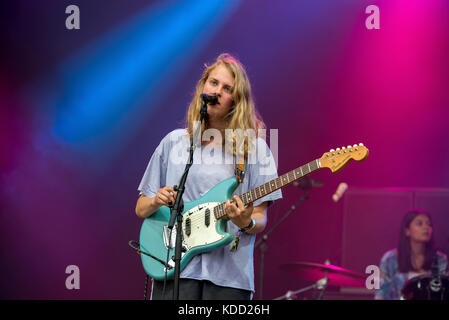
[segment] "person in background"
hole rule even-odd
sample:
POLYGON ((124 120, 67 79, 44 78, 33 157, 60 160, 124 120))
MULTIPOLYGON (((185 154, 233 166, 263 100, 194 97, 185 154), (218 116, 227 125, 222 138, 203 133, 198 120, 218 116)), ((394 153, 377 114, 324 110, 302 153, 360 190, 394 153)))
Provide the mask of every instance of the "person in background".
POLYGON ((387 251, 382 257, 380 263, 380 288, 376 292, 375 299, 396 300, 401 299, 401 292, 407 280, 419 275, 430 274, 435 255, 437 259, 439 272, 442 276, 447 274, 448 261, 446 255, 435 248, 433 233, 433 227, 431 217, 427 212, 415 209, 406 213, 401 224, 398 248, 387 251))

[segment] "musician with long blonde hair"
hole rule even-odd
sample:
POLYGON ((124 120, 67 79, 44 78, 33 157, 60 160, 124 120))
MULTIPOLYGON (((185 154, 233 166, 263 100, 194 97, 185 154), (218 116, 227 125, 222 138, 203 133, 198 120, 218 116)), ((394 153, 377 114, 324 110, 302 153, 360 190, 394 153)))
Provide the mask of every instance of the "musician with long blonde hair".
MULTIPOLYGON (((169 206, 175 203, 177 193, 172 186, 178 185, 188 158, 188 149, 199 121, 202 102, 201 95, 217 96, 217 104, 207 104, 207 116, 202 125, 200 144, 194 153, 194 163, 190 169, 183 197, 183 201, 193 201, 199 199, 209 190, 221 181, 235 175, 236 166, 245 159, 246 163, 245 177, 234 192, 233 201, 226 201, 224 208, 229 219, 226 232, 238 235, 238 240, 218 249, 195 256, 182 272, 180 278, 179 299, 250 299, 254 292, 254 280, 253 257, 255 235, 263 230, 267 222, 267 208, 273 201, 282 197, 280 189, 256 201, 245 206, 237 194, 242 194, 277 177, 276 165, 272 154, 260 133, 265 126, 256 110, 247 73, 239 60, 228 54, 221 54, 212 65, 206 67, 197 85, 186 115, 186 128, 174 130, 165 136, 152 155, 139 187, 140 194, 136 206, 136 215, 141 218, 149 217, 162 206, 169 206)), ((152 299, 168 299, 172 298, 173 281, 168 281, 164 287, 163 281, 153 280, 152 291, 152 299)))

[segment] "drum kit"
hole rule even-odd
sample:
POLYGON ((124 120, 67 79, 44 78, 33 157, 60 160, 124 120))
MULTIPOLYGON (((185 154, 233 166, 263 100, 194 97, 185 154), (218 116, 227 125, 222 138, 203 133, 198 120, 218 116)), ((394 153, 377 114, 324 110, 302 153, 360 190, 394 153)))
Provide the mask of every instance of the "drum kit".
MULTIPOLYGON (((330 264, 330 260, 326 260, 324 264, 309 262, 299 262, 283 264, 279 267, 291 275, 300 279, 313 282, 313 284, 295 291, 288 291, 283 295, 273 300, 292 300, 297 299, 297 295, 313 289, 321 291, 317 299, 321 300, 327 287, 343 287, 367 290, 367 275, 346 269, 330 264)), ((437 256, 435 255, 431 274, 422 275, 412 278, 405 283, 401 293, 401 300, 449 300, 449 276, 439 274, 437 256)), ((256 242, 255 247, 260 249, 261 264, 260 262, 259 298, 262 298, 263 290, 264 262, 264 256, 266 251, 268 236, 305 200, 309 199, 308 191, 313 185, 310 181, 303 187, 304 193, 298 201, 288 210, 284 216, 280 219, 256 242)))
MULTIPOLYGON (((302 262, 290 263, 281 265, 281 269, 291 275, 304 280, 314 282, 312 285, 295 291, 289 291, 284 295, 273 300, 293 300, 297 299, 297 295, 316 288, 320 293, 317 299, 322 299, 325 291, 328 286, 341 287, 366 288, 366 275, 359 273, 333 265, 326 261, 325 264, 321 264, 308 262, 302 262)), ((449 300, 449 277, 444 275, 434 275, 426 274, 412 278, 406 282, 401 292, 403 300, 449 300)))
POLYGON ((426 274, 424 275, 420 275, 407 280, 401 292, 402 294, 402 298, 406 300, 449 300, 449 278, 444 275, 430 275, 426 274))

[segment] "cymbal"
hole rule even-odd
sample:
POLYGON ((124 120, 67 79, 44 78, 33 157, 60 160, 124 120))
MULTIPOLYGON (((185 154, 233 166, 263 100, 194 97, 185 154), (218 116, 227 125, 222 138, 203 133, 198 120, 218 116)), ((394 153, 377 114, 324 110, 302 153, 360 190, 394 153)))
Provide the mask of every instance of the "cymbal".
POLYGON ((315 282, 323 278, 327 275, 328 281, 328 286, 358 287, 365 287, 366 276, 360 273, 359 273, 333 265, 322 264, 307 262, 298 262, 294 263, 290 263, 281 265, 281 269, 294 276, 296 276, 304 280, 315 282))

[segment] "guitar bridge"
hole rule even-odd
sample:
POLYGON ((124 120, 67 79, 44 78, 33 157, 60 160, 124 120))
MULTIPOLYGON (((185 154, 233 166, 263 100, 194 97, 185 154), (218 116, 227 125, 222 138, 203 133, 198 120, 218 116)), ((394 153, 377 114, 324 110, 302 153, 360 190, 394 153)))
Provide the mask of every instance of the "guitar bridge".
MULTIPOLYGON (((176 241, 177 227, 177 223, 175 223, 175 224, 172 230, 171 230, 166 226, 163 227, 163 239, 165 247, 169 250, 174 249, 176 241), (171 232, 171 237, 170 235, 171 232)), ((174 256, 168 261, 168 268, 166 267, 164 268, 164 272, 168 272, 167 271, 172 269, 175 267, 174 256)), ((181 259, 189 249, 184 242, 182 237, 181 259)))
POLYGON ((163 227, 163 238, 164 244, 167 249, 173 249, 175 245, 176 237, 177 224, 176 222, 173 228, 174 229, 170 229, 166 226, 163 227), (171 236, 170 238, 170 234, 171 232, 171 236))
MULTIPOLYGON (((171 230, 166 226, 163 227, 163 239, 166 249, 174 249, 175 247, 176 241, 177 227, 177 223, 175 223, 175 224, 172 230, 171 230), (170 238, 170 234, 171 232, 171 236, 170 238)), ((184 243, 184 239, 183 235, 181 235, 182 247, 181 249, 183 253, 187 252, 190 248, 184 243)))

